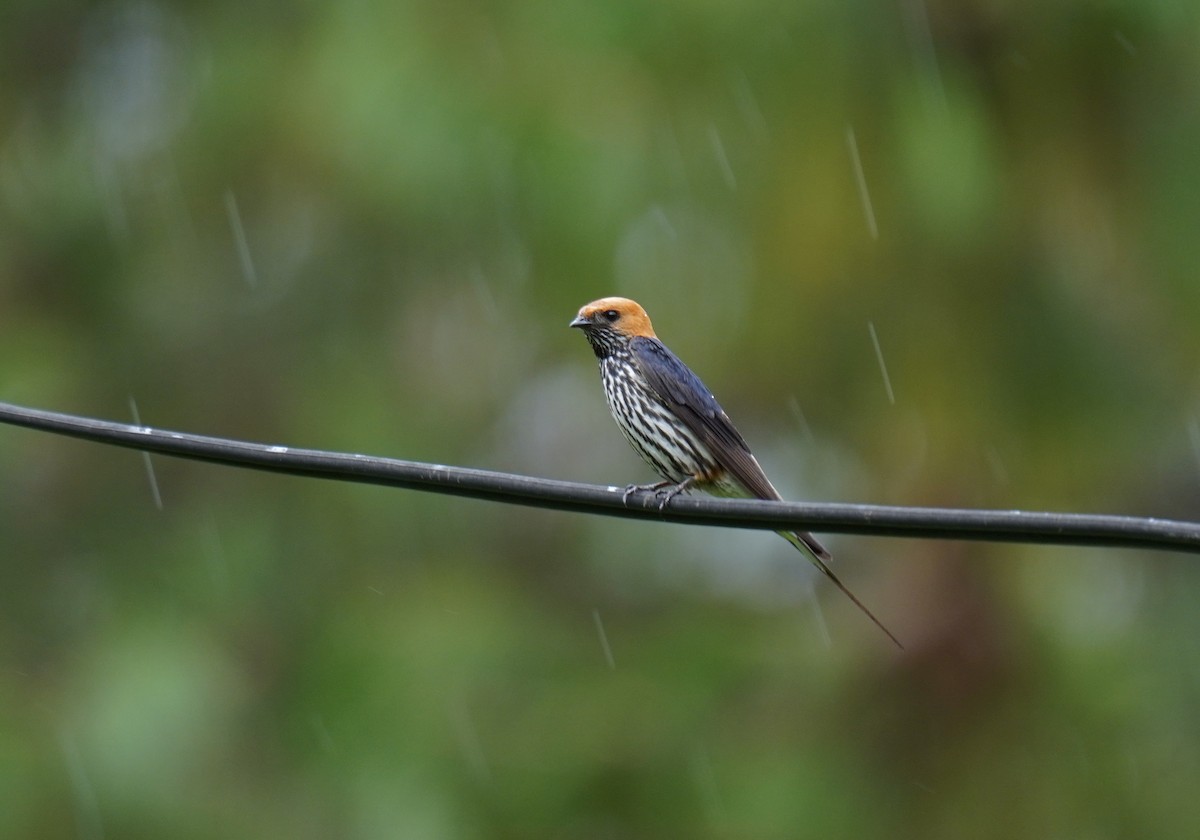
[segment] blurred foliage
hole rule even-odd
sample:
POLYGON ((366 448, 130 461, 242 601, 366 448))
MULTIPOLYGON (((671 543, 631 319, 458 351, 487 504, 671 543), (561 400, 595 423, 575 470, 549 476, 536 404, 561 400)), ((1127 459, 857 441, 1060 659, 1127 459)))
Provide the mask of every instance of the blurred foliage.
MULTIPOLYGON (((1200 500, 1200 10, 1179 0, 695 2, 82 2, 9 0, 0 40, 0 400, 58 409, 215 435, 496 468, 618 485, 648 477, 605 413, 590 351, 565 325, 583 302, 616 292, 644 302, 662 336, 714 387, 787 495, 816 499, 1129 513, 1196 519, 1200 500)), ((153 459, 158 509, 140 456, 20 430, 0 432, 0 837, 1181 837, 1199 822, 1200 574, 1191 558, 1124 551, 833 538, 845 579, 909 645, 901 655, 782 542, 766 535, 603 520, 153 459)))

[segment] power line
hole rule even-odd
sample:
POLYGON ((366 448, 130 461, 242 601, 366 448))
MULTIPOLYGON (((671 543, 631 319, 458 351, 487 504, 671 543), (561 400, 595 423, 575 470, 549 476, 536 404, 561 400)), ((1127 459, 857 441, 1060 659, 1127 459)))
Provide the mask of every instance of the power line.
POLYGON ((623 502, 624 488, 582 484, 499 472, 371 456, 256 443, 158 429, 0 403, 0 422, 110 445, 225 465, 286 474, 405 488, 513 504, 593 514, 713 526, 768 530, 797 529, 876 536, 1144 548, 1200 553, 1200 523, 1164 519, 1092 514, 958 509, 727 499, 676 496, 661 512, 653 495, 636 495, 623 502))

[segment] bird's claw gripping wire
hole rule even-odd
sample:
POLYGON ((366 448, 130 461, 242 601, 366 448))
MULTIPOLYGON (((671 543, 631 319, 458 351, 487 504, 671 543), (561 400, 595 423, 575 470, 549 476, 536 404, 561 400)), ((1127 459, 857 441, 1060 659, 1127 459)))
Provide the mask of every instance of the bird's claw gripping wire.
POLYGON ((672 482, 665 481, 649 484, 641 484, 631 483, 625 487, 622 497, 622 501, 623 505, 628 506, 629 497, 635 494, 646 493, 653 493, 657 495, 664 487, 672 486, 672 482))
POLYGON ((651 484, 640 485, 636 484, 627 485, 622 496, 622 501, 627 507, 629 497, 636 493, 652 493, 659 501, 658 508, 660 512, 664 511, 671 499, 688 489, 695 481, 694 477, 690 477, 679 483, 668 481, 663 481, 651 484))

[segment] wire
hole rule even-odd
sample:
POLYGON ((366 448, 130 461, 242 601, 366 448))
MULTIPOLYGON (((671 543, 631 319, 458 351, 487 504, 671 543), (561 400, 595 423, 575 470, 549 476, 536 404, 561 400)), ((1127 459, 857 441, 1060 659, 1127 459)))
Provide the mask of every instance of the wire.
POLYGON ((593 514, 713 526, 769 530, 802 529, 851 534, 983 541, 1132 547, 1200 553, 1200 523, 1152 518, 1090 514, 904 507, 849 504, 782 502, 676 496, 660 512, 657 499, 649 494, 632 495, 625 504, 623 487, 589 485, 499 472, 362 455, 255 443, 170 431, 0 403, 0 422, 110 445, 213 463, 285 474, 406 488, 513 504, 593 514))

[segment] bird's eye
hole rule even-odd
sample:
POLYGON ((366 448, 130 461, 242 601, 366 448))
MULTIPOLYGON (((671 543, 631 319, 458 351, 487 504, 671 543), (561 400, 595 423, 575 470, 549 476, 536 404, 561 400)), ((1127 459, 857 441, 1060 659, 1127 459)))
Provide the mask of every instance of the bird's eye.
POLYGON ((611 309, 604 312, 603 315, 604 319, 611 323, 617 321, 620 317, 620 313, 616 310, 611 309))

